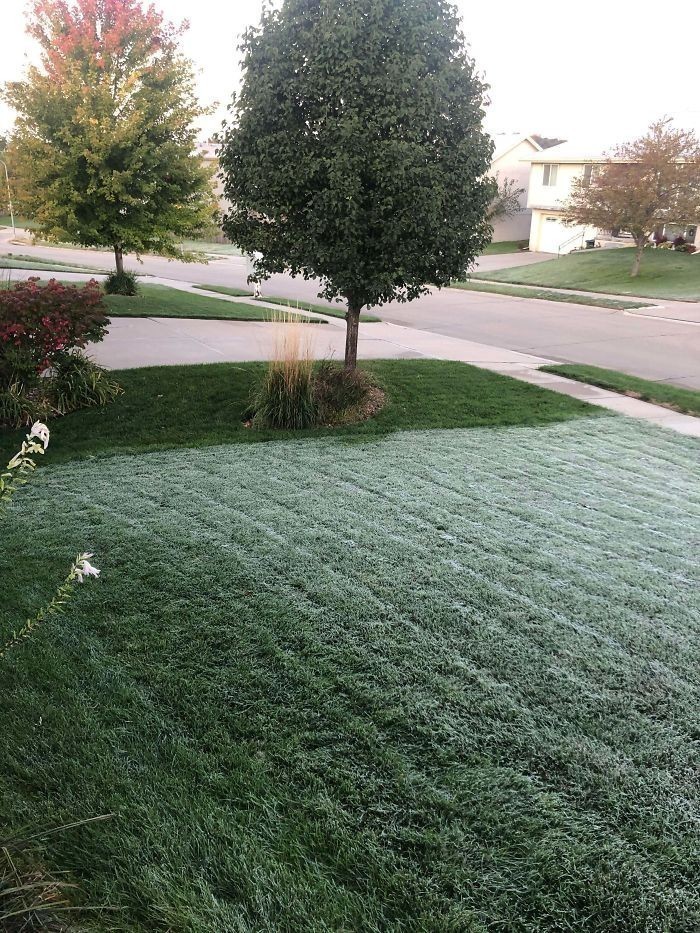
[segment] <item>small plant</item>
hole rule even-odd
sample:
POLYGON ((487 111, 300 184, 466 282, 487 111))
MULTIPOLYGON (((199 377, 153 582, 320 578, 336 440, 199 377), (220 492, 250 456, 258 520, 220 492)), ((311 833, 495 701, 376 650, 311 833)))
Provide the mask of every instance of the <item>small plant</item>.
POLYGON ((384 401, 384 394, 370 374, 364 370, 348 370, 344 367, 324 360, 316 368, 313 378, 314 390, 320 423, 329 425, 347 423, 364 420, 381 408, 384 401))
MULTIPOLYGON (((0 660, 4 659, 8 652, 17 647, 30 637, 34 631, 51 617, 61 612, 64 606, 73 594, 76 582, 81 584, 86 578, 99 576, 100 571, 90 563, 91 553, 80 553, 72 564, 66 577, 49 603, 43 607, 19 629, 0 647, 0 660)), ((50 432, 45 424, 37 422, 32 427, 19 451, 9 462, 5 470, 0 476, 0 514, 21 486, 26 484, 36 469, 35 455, 44 455, 50 441, 50 432)))
POLYGON ((28 482, 29 476, 36 470, 36 462, 33 458, 37 455, 44 455, 50 439, 50 433, 46 425, 37 421, 32 427, 19 451, 9 462, 5 470, 0 476, 0 509, 6 506, 19 488, 28 482))
POLYGON ((103 406, 114 400, 117 396, 123 393, 122 387, 114 381, 109 379, 107 372, 92 361, 82 351, 76 350, 58 356, 54 363, 50 389, 52 402, 57 413, 64 414, 86 407, 103 406))
POLYGON ((679 235, 673 239, 672 244, 675 250, 685 246, 687 242, 685 236, 679 235))
POLYGON ((111 295, 134 296, 138 295, 138 286, 136 274, 132 272, 126 271, 119 272, 114 271, 107 276, 104 282, 104 289, 106 293, 111 295))

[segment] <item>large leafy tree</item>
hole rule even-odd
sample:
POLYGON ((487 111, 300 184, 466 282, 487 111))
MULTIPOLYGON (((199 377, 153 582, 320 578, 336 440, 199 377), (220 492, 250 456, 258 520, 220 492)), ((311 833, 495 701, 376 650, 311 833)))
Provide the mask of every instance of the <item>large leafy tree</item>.
POLYGON ((459 276, 489 241, 491 232, 486 216, 497 187, 487 176, 493 144, 481 129, 485 88, 466 49, 456 9, 445 0, 285 0, 279 9, 269 9, 244 39, 244 80, 219 152, 230 209, 223 226, 230 239, 257 257, 256 267, 261 278, 282 271, 320 280, 322 296, 347 301, 346 368, 356 366, 359 317, 362 308, 394 300, 408 301, 459 276))
POLYGON ((669 119, 663 119, 652 124, 646 134, 636 140, 617 147, 589 178, 584 176, 574 182, 569 199, 565 206, 565 218, 568 223, 595 226, 602 230, 627 230, 634 237, 636 248, 630 274, 633 278, 639 273, 644 247, 652 233, 665 223, 683 223, 696 221, 700 213, 700 143, 694 133, 674 127, 669 119))
POLYGON ((195 98, 192 65, 177 49, 182 28, 167 24, 153 6, 144 7, 140 0, 32 0, 28 28, 41 47, 41 66, 29 68, 26 80, 5 85, 4 98, 18 113, 14 137, 15 167, 22 174, 34 214, 46 234, 85 245, 112 247, 118 272, 123 270, 124 253, 153 251, 172 256, 182 255, 177 243, 211 225, 213 207, 210 178, 196 153, 196 121, 204 112, 195 98))

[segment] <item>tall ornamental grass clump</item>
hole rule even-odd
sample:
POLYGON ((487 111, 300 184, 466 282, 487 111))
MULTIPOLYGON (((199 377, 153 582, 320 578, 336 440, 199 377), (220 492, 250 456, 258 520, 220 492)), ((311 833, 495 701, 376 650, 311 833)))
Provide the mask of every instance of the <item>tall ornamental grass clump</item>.
POLYGON ((301 429, 313 426, 318 421, 318 406, 315 398, 313 380, 313 360, 310 335, 298 318, 289 312, 281 312, 272 318, 277 326, 272 357, 264 377, 253 398, 253 426, 283 429, 301 429))

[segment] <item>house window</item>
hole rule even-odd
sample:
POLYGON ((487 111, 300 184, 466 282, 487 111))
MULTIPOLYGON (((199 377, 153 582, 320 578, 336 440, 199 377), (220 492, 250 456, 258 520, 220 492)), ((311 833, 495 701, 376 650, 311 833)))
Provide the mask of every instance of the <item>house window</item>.
POLYGON ((558 164, 544 164, 543 181, 543 186, 555 186, 557 181, 558 168, 558 164))
POLYGON ((595 175, 595 168, 592 164, 588 164, 584 166, 583 178, 582 181, 584 186, 588 187, 595 175))

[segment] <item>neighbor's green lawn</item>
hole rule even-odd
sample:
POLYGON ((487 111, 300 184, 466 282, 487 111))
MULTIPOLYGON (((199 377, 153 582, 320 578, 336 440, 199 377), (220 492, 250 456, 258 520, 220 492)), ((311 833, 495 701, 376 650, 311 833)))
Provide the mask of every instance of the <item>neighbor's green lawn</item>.
MULTIPOLYGON (((225 301, 220 299, 191 293, 161 285, 139 283, 139 295, 133 297, 106 295, 105 301, 112 316, 127 317, 163 317, 217 319, 248 321, 269 321, 271 317, 271 310, 251 304, 225 301)), ((319 318, 299 317, 305 323, 323 323, 319 318)))
POLYGON ((583 364, 556 364, 540 368, 544 371, 554 373, 586 383, 626 394, 685 413, 700 416, 700 391, 681 388, 669 384, 644 379, 621 372, 583 364))
MULTIPOLYGON (((346 310, 343 304, 326 305, 278 296, 263 295, 263 301, 313 313, 321 313, 329 316, 345 318, 346 310)), ((239 289, 226 286, 219 286, 197 285, 196 288, 209 291, 236 296, 244 294, 252 294, 239 289)), ((377 322, 382 319, 370 314, 363 314, 359 317, 361 322, 377 322)))
POLYGON ((502 254, 520 252, 524 250, 528 247, 528 240, 522 240, 520 241, 511 241, 491 242, 484 250, 484 255, 502 254))
POLYGON ((635 278, 629 277, 633 259, 633 248, 586 251, 526 266, 474 274, 473 278, 482 278, 494 281, 632 295, 646 297, 685 300, 700 300, 700 256, 683 254, 667 250, 645 250, 639 275, 635 278))
MULTIPOLYGON (((55 826, 107 812, 111 820, 51 836, 48 865, 72 873, 85 903, 115 908, 86 918, 95 931, 328 931, 676 933, 698 929, 698 725, 700 606, 694 543, 700 513, 695 442, 615 418, 581 418, 544 426, 345 435, 55 463, 69 431, 82 454, 118 423, 116 410, 97 413, 55 423, 52 444, 36 480, 17 497, 3 527, 1 629, 4 634, 48 598, 76 551, 92 550, 103 576, 80 589, 69 608, 2 664, 0 819, 4 829, 55 826)), ((133 397, 130 426, 114 446, 140 446, 170 418, 219 412, 210 439, 230 440, 224 419, 239 367, 179 370, 169 389, 158 370, 120 377, 133 397), (169 392, 159 418, 151 392, 169 392), (223 392, 216 407, 209 370, 223 392), (145 403, 138 426, 135 396, 145 403)), ((468 369, 458 402, 453 367, 451 376, 414 387, 416 370, 401 383, 419 404, 417 426, 459 421, 462 401, 482 410, 498 376, 468 369), (432 414, 420 400, 433 391, 432 414)), ((189 444, 197 428, 185 426, 171 441, 189 444)), ((530 395, 534 387, 505 383, 504 393, 530 395)))
MULTIPOLYGON (((292 433, 251 431, 243 425, 255 384, 265 370, 265 363, 225 363, 217 364, 153 367, 112 372, 126 392, 105 409, 92 409, 68 415, 53 423, 54 433, 51 443, 51 462, 101 454, 155 450, 176 446, 196 447, 222 443, 247 443, 297 436, 292 433)), ((608 415, 604 410, 552 392, 461 363, 427 360, 385 361, 364 362, 363 367, 372 371, 386 390, 390 403, 374 418, 360 425, 302 432, 306 437, 328 435, 350 440, 385 436, 393 432, 407 429, 456 428, 488 425, 545 424, 583 416, 608 415)), ((21 441, 22 432, 0 431, 0 455, 10 456, 21 441)))
POLYGON ((229 243, 221 243, 197 240, 188 240, 181 244, 182 248, 194 252, 200 252, 224 256, 241 256, 242 254, 239 248, 229 243))
POLYGON ((545 300, 621 310, 641 308, 647 306, 649 302, 635 302, 605 297, 600 298, 589 296, 573 295, 550 290, 530 287, 520 287, 516 285, 495 284, 488 282, 467 281, 453 283, 450 287, 460 289, 488 293, 493 293, 522 298, 545 300))
MULTIPOLYGON (((27 218, 15 215, 15 228, 34 230, 40 226, 34 221, 27 218)), ((0 227, 12 227, 12 217, 8 214, 0 214, 0 227)))
POLYGON ((62 272, 84 272, 90 274, 98 274, 105 271, 100 269, 67 262, 57 263, 28 255, 16 255, 10 253, 0 255, 0 269, 19 269, 62 272))

